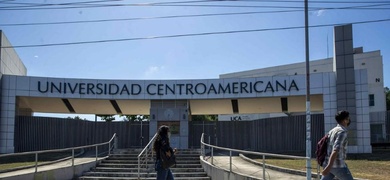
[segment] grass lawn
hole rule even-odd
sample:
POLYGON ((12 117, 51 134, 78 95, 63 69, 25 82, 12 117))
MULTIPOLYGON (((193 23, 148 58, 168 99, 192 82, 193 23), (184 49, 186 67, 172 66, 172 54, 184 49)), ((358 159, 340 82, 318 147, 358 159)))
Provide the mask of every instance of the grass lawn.
MULTIPOLYGON (((0 158, 0 171, 11 169, 15 168, 28 166, 35 165, 35 154, 30 154, 32 155, 9 156, 0 158)), ((67 152, 56 152, 52 153, 43 153, 38 156, 39 158, 38 164, 58 160, 67 157, 71 156, 71 153, 67 152)))
MULTIPOLYGON (((389 179, 390 175, 390 161, 367 160, 346 160, 347 163, 353 176, 356 178, 368 179, 373 180, 385 180, 389 179)), ((266 164, 275 165, 277 166, 304 171, 306 171, 306 160, 294 160, 272 159, 266 159, 266 164)), ((317 166, 316 161, 312 159, 312 168, 316 168, 317 166)), ((313 175, 317 173, 317 170, 313 169, 312 171, 313 175)), ((257 161, 262 162, 262 160, 260 159, 257 161)))
MULTIPOLYGON (((354 178, 368 179, 373 180, 385 180, 389 179, 390 175, 390 150, 388 149, 386 150, 377 150, 370 154, 365 154, 357 155, 355 154, 348 157, 346 162, 354 178)), ((275 159, 266 159, 266 164, 274 165, 276 166, 299 170, 306 171, 306 160, 297 160, 275 159)), ((312 173, 315 174, 317 173, 317 169, 316 171, 317 165, 315 158, 311 163, 313 168, 312 173)), ((256 159, 257 161, 262 162, 262 159, 256 159)))
POLYGON ((31 165, 35 165, 35 162, 20 162, 16 163, 12 163, 4 164, 0 164, 0 171, 4 170, 11 169, 19 167, 29 166, 31 165))

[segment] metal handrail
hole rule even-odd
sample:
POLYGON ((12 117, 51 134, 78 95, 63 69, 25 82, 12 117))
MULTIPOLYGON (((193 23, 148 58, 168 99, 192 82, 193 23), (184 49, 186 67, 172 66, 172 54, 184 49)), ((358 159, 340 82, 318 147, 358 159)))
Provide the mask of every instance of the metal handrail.
MULTIPOLYGON (((146 153, 146 158, 147 156, 147 152, 148 152, 147 150, 150 145, 156 138, 158 134, 156 133, 148 143, 143 150, 142 150, 138 156, 138 179, 140 179, 140 175, 141 163, 141 157, 144 152, 146 153)), ((153 151, 152 152, 153 154, 153 151)))
MULTIPOLYGON (((237 152, 246 154, 259 155, 263 157, 263 163, 262 161, 263 167, 263 179, 265 179, 265 156, 278 157, 294 159, 302 159, 306 160, 310 159, 310 157, 294 156, 290 155, 286 155, 267 153, 257 152, 242 150, 229 148, 221 147, 205 143, 204 140, 204 133, 202 133, 201 138, 201 148, 203 159, 205 159, 205 150, 204 146, 207 146, 211 148, 211 164, 214 165, 213 162, 213 149, 219 149, 229 151, 230 165, 230 172, 232 172, 232 152, 237 152)), ((319 174, 316 176, 319 177, 319 174)))
MULTIPOLYGON (((87 148, 92 147, 96 147, 95 150, 96 148, 96 154, 95 167, 97 164, 98 149, 97 147, 100 146, 104 145, 109 144, 108 156, 109 154, 110 156, 111 147, 111 143, 116 137, 116 133, 114 133, 112 137, 109 141, 103 143, 99 143, 90 145, 74 147, 69 148, 55 149, 38 151, 24 152, 18 153, 4 154, 0 155, 0 159, 2 157, 14 156, 25 155, 35 154, 35 172, 37 172, 38 166, 38 154, 43 153, 55 152, 72 150, 72 166, 74 166, 74 151, 77 149, 87 148)), ((114 143, 115 145, 115 140, 114 143)))

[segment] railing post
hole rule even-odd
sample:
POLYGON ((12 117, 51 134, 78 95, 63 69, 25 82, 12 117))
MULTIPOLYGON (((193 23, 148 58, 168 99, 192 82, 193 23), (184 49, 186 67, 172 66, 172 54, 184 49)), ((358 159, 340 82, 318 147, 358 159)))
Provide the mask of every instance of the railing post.
POLYGON ((230 157, 230 172, 232 172, 232 151, 229 151, 230 157))
POLYGON ((263 180, 265 180, 265 155, 263 155, 263 180))
POLYGON ((95 149, 95 158, 96 156, 95 164, 95 168, 97 166, 98 154, 98 147, 96 144, 95 149))
POLYGON ((317 178, 315 178, 319 180, 320 178, 320 166, 317 162, 317 178))
POLYGON ((111 142, 109 142, 108 149, 108 156, 110 156, 111 144, 111 142))
POLYGON ((213 147, 211 147, 211 163, 213 166, 213 147))
POLYGON ((203 159, 204 161, 204 149, 203 151, 204 146, 202 142, 204 142, 204 133, 202 133, 201 138, 201 145, 200 143, 201 147, 201 152, 200 152, 203 159))
MULTIPOLYGON (((211 136, 209 136, 208 140, 208 144, 211 144, 211 136)), ((209 145, 209 152, 211 148, 210 147, 209 145)))
POLYGON ((203 145, 201 140, 201 145, 200 143, 201 147, 200 154, 204 160, 203 151, 203 145))
POLYGON ((74 148, 72 148, 72 167, 74 167, 74 148))
POLYGON ((38 162, 38 153, 35 153, 35 174, 37 172, 38 162))
POLYGON ((115 151, 118 147, 118 142, 117 144, 118 139, 117 141, 117 136, 115 136, 114 141, 114 149, 115 151))
POLYGON ((138 156, 138 179, 140 179, 140 156, 138 156))

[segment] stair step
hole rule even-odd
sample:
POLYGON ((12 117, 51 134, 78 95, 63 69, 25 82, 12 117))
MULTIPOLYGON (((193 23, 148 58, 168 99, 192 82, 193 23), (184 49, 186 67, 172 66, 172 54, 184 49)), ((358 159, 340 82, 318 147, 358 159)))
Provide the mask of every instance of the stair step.
MULTIPOLYGON (((92 170, 92 171, 97 172, 137 172, 138 174, 138 168, 123 168, 105 167, 98 167, 93 169, 92 170)), ((204 171, 203 168, 171 168, 171 171, 175 173, 176 172, 202 172, 204 171)), ((149 171, 151 170, 154 171, 154 167, 149 168, 151 169, 147 169, 143 168, 139 170, 142 172, 149 171)))
MULTIPOLYGON (((87 176, 83 176, 78 178, 80 180, 138 180, 138 177, 99 177, 87 176)), ((209 177, 174 177, 175 180, 211 180, 211 178, 209 177)), ((155 177, 143 177, 142 180, 154 180, 157 178, 155 177)))
MULTIPOLYGON (((138 164, 138 161, 132 160, 103 160, 102 163, 106 163, 111 164, 109 163, 116 164, 138 164)), ((199 159, 195 160, 184 160, 178 159, 175 161, 179 164, 195 164, 200 163, 200 160, 199 159)), ((143 163, 147 162, 147 164, 154 164, 155 161, 153 160, 150 160, 146 161, 140 161, 143 163)))
MULTIPOLYGON (((156 179, 156 172, 154 169, 155 157, 150 152, 148 155, 144 154, 140 157, 141 163, 140 172, 138 175, 138 156, 141 150, 139 149, 132 150, 130 149, 126 150, 122 149, 116 151, 107 158, 101 161, 96 168, 92 168, 90 171, 85 173, 77 179, 83 180, 87 180, 94 179, 99 180, 130 179, 128 180, 137 179, 139 175, 141 179, 156 179)), ((200 162, 200 150, 179 150, 179 154, 176 154, 177 158, 177 164, 171 170, 176 180, 211 180, 211 178, 207 176, 200 162)))
MULTIPOLYGON (((109 167, 126 168, 138 168, 138 164, 127 164, 111 163, 102 163, 97 166, 102 167, 109 167)), ((197 164, 177 164, 173 167, 180 168, 198 168, 202 167, 200 163, 195 163, 197 164)), ((154 166, 154 164, 146 164, 149 166, 154 166)), ((144 164, 143 166, 145 166, 144 164)))
MULTIPOLYGON (((111 153, 110 158, 125 158, 138 159, 138 154, 131 155, 129 154, 112 154, 111 153)), ((179 153, 174 155, 176 155, 176 157, 183 158, 193 158, 198 157, 201 155, 199 154, 185 154, 179 153)), ((141 157, 143 157, 146 155, 141 155, 141 157)), ((148 157, 151 157, 151 155, 148 155, 148 157)), ((155 157, 155 155, 152 156, 155 157)))
MULTIPOLYGON (((135 156, 121 155, 110 155, 109 159, 136 159, 137 161, 138 157, 139 156, 135 156)), ((177 158, 186 159, 195 159, 200 157, 199 153, 198 155, 176 155, 177 158)), ((150 156, 147 157, 150 158, 154 159, 156 157, 154 156, 152 157, 150 156)), ((145 156, 141 156, 141 159, 145 159, 145 156)))
MULTIPOLYGON (((121 152, 115 151, 116 152, 112 152, 112 154, 129 154, 136 155, 140 154, 141 151, 136 152, 134 151, 135 152, 131 151, 125 151, 121 152)), ((176 151, 179 153, 186 154, 199 154, 202 152, 200 151, 193 151, 181 150, 176 151)), ((148 153, 151 153, 150 149, 149 151, 148 149, 148 153)), ((144 152, 146 152, 145 150, 144 152)))
MULTIPOLYGON (((98 176, 107 177, 138 177, 138 173, 128 172, 88 172, 83 175, 84 176, 89 176, 100 177, 98 176)), ((176 172, 175 174, 174 172, 174 177, 207 177, 207 174, 204 172, 198 172, 194 173, 190 172, 176 172)), ((152 172, 150 173, 140 173, 140 177, 156 177, 156 172, 152 172)))

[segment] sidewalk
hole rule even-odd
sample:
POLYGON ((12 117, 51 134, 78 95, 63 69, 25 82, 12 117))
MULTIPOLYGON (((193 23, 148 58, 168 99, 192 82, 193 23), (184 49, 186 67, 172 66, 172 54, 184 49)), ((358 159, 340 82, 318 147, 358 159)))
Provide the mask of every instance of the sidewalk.
MULTIPOLYGON (((264 178, 263 177, 263 169, 262 167, 249 162, 237 156, 233 156, 232 159, 232 171, 236 173, 243 174, 247 175, 248 176, 260 179, 264 178)), ((265 178, 268 179, 289 180, 304 180, 307 178, 304 176, 296 175, 273 170, 266 168, 265 171, 265 178)), ((213 163, 214 165, 222 168, 228 170, 230 169, 230 160, 229 156, 214 156, 213 163)), ((210 157, 207 161, 211 163, 211 159, 210 157)))
MULTIPOLYGON (((64 170, 64 168, 69 168, 73 165, 71 160, 67 160, 65 161, 56 163, 42 166, 38 166, 38 173, 34 174, 35 170, 35 167, 26 169, 9 172, 4 173, 0 173, 0 180, 7 180, 30 179, 34 179, 34 175, 39 174, 41 172, 53 170, 58 169, 57 176, 64 177, 69 176, 69 170, 64 170), (62 175, 58 173, 66 174, 68 175, 62 175)), ((263 179, 263 170, 262 166, 257 165, 247 161, 238 156, 232 156, 232 171, 238 174, 241 174, 258 179, 263 179)), ((267 180, 271 179, 286 180, 305 180, 307 177, 282 172, 266 168, 265 175, 267 180)), ((214 156, 213 164, 223 169, 230 170, 230 160, 229 156, 214 156)), ((82 158, 75 158, 75 165, 91 163, 95 161, 95 157, 86 157, 82 158)), ((211 157, 206 160, 211 163, 211 157)), ((99 160, 103 158, 98 158, 99 160)))

